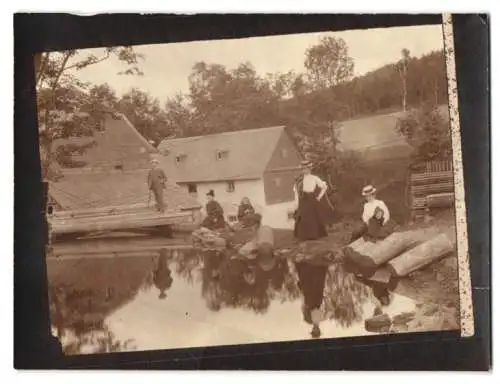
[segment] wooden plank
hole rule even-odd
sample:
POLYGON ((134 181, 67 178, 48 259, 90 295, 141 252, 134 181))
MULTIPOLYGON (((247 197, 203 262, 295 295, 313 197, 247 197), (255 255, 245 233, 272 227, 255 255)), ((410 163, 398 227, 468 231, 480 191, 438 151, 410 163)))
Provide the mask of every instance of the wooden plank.
POLYGON ((444 182, 449 181, 453 181, 454 177, 452 172, 434 172, 430 173, 424 173, 412 174, 410 177, 410 181, 412 185, 424 184, 432 182, 442 181, 444 182))
MULTIPOLYGON (((155 212, 154 205, 155 204, 140 203, 128 205, 109 206, 98 208, 94 208, 71 210, 55 211, 52 217, 56 218, 68 218, 91 217, 127 213, 131 213, 139 211, 150 211, 155 212)), ((201 206, 196 206, 176 207, 176 210, 167 210, 167 212, 185 211, 190 209, 195 210, 201 209, 201 206)))
POLYGON ((427 206, 430 208, 444 208, 453 207, 455 202, 455 197, 454 193, 441 193, 439 194, 432 194, 427 196, 426 199, 427 206))
POLYGON ((412 186, 410 189, 411 194, 415 196, 419 196, 437 193, 445 193, 454 191, 454 182, 442 182, 440 183, 421 185, 412 186))
POLYGON ((442 233, 415 247, 393 259, 388 264, 388 266, 394 276, 404 277, 410 273, 423 267, 437 260, 453 251, 455 249, 456 237, 445 233, 442 233))
POLYGON ((77 232, 111 231, 150 227, 163 226, 185 222, 194 222, 193 215, 189 212, 178 212, 174 214, 170 213, 162 214, 155 212, 144 212, 146 213, 120 214, 105 217, 90 217, 67 219, 55 219, 49 220, 50 229, 53 234, 67 234, 77 232))

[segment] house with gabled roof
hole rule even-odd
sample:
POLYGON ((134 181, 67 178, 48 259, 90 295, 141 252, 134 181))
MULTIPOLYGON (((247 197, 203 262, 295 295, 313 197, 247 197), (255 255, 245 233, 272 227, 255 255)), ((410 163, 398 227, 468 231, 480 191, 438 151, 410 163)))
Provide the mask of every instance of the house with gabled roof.
MULTIPOLYGON (((76 210, 147 204, 151 199, 147 184, 147 174, 149 170, 151 157, 158 153, 157 149, 148 142, 136 129, 123 113, 115 116, 107 116, 100 130, 94 133, 93 137, 74 137, 62 140, 58 140, 53 143, 54 152, 59 147, 67 144, 88 147, 80 153, 74 152, 71 159, 77 166, 68 167, 58 166, 61 177, 49 182, 49 207, 58 210, 76 210)), ((168 181, 165 196, 169 209, 177 210, 182 209, 198 209, 200 204, 176 183, 168 181)))
POLYGON ((228 222, 236 221, 237 208, 243 197, 248 197, 256 210, 263 215, 263 223, 276 228, 293 228, 292 212, 295 208, 293 184, 300 171, 301 156, 284 126, 272 127, 220 133, 202 136, 165 140, 158 145, 160 163, 169 178, 174 181, 192 196, 197 198, 199 203, 204 205, 206 201, 206 193, 212 189, 215 193, 216 200, 223 206, 228 222))

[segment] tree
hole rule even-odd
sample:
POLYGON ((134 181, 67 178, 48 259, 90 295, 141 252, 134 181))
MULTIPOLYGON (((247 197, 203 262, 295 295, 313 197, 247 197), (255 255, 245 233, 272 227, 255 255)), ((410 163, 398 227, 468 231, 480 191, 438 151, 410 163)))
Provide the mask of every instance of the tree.
POLYGON ((199 135, 269 126, 278 123, 278 113, 277 104, 278 98, 271 88, 269 81, 258 76, 251 63, 241 63, 237 68, 230 70, 219 64, 207 64, 201 61, 193 66, 192 72, 189 77, 190 91, 189 97, 191 113, 190 131, 187 136, 199 135))
POLYGON ((401 52, 402 56, 401 60, 397 64, 397 68, 399 73, 401 77, 402 91, 402 108, 405 113, 407 109, 407 83, 408 69, 408 65, 411 59, 409 50, 405 48, 401 52))
POLYGON ((119 102, 119 110, 127 116, 139 132, 147 139, 153 142, 156 147, 164 137, 168 136, 167 127, 166 111, 162 108, 158 99, 153 97, 146 92, 133 87, 130 91, 123 95, 119 102))
POLYGON ((323 37, 318 44, 308 48, 305 54, 306 58, 304 64, 307 71, 307 75, 310 83, 314 89, 330 88, 340 83, 350 80, 354 72, 354 62, 348 53, 348 48, 345 42, 342 38, 328 37, 323 37))
POLYGON ((450 160, 452 157, 452 148, 449 122, 439 109, 432 102, 428 102, 420 108, 414 111, 403 118, 399 119, 396 126, 397 131, 404 136, 413 149, 412 157, 414 165, 424 161, 438 160, 450 160))
MULTIPOLYGON (((96 126, 96 119, 100 120, 100 116, 94 116, 94 111, 90 106, 89 97, 97 96, 99 92, 89 95, 87 92, 90 84, 82 82, 75 76, 74 72, 105 61, 114 56, 126 65, 125 70, 119 73, 129 75, 138 75, 142 74, 138 67, 139 60, 143 57, 136 53, 132 47, 109 47, 103 49, 101 57, 91 52, 86 54, 77 50, 71 50, 59 52, 46 52, 35 57, 35 78, 36 84, 40 140, 44 177, 51 178, 55 174, 50 170, 53 163, 53 144, 55 140, 75 136, 91 136, 96 126)), ((103 111, 99 108, 95 113, 99 115, 103 111)))

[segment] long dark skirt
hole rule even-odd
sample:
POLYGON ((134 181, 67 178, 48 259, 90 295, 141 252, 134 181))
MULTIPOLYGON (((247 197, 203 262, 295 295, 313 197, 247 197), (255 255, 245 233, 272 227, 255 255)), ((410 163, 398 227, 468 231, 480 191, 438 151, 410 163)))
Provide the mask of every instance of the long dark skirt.
POLYGON ((202 221, 201 226, 209 229, 212 230, 218 229, 222 229, 226 227, 226 223, 223 217, 221 216, 216 217, 210 216, 208 216, 202 221))
POLYGON ((295 237, 300 240, 314 240, 328 236, 327 234, 322 216, 319 209, 320 206, 314 193, 303 193, 303 194, 299 201, 299 206, 295 220, 294 233, 295 237))

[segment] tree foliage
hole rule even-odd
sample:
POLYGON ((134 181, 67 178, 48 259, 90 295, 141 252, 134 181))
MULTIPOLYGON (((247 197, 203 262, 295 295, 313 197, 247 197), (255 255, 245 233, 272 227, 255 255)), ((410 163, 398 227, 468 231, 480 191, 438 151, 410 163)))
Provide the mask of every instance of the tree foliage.
POLYGON ((426 103, 420 108, 416 109, 403 118, 398 120, 396 130, 404 136, 413 149, 412 157, 415 164, 427 161, 438 160, 450 160, 452 157, 452 152, 451 139, 448 119, 443 114, 436 106, 431 103, 426 103))
POLYGON ((102 49, 102 54, 99 56, 94 53, 86 53, 76 50, 71 50, 59 52, 46 52, 36 57, 35 62, 38 117, 43 170, 45 177, 52 177, 50 169, 53 164, 53 150, 52 145, 56 140, 76 136, 91 136, 96 128, 100 126, 105 111, 114 108, 114 92, 107 86, 95 87, 89 90, 90 84, 80 81, 75 72, 115 57, 127 67, 119 73, 127 75, 138 75, 142 74, 138 66, 141 56, 136 53, 132 47, 110 47, 102 49))
POLYGON ((307 71, 307 76, 314 89, 320 89, 331 88, 340 83, 350 80, 354 72, 354 61, 349 55, 347 46, 344 40, 340 38, 330 37, 324 37, 320 39, 319 43, 307 49, 305 55, 306 56, 304 64, 307 71))

